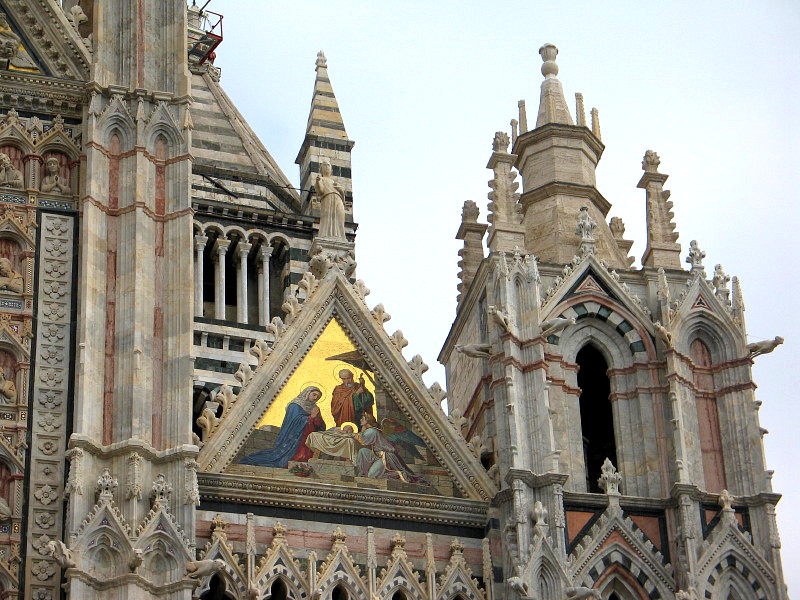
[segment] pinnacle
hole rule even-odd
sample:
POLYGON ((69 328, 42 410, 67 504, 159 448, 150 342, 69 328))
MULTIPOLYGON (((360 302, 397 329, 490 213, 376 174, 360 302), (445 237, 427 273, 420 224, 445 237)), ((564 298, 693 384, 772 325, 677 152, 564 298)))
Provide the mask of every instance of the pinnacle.
POLYGON ((566 102, 561 84, 557 77, 559 70, 556 60, 558 49, 554 44, 546 43, 538 50, 543 62, 541 71, 545 79, 541 85, 540 104, 536 124, 536 128, 552 123, 573 125, 573 121, 566 102))

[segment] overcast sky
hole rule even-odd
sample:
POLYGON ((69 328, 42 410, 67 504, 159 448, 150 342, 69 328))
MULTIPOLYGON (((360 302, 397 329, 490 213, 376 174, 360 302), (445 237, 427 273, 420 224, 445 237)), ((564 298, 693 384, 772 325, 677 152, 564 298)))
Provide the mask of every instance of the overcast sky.
POLYGON ((750 342, 782 335, 787 343, 758 360, 754 369, 762 426, 770 431, 765 440, 769 468, 775 469, 774 488, 786 496, 778 505, 786 577, 791 593, 800 593, 800 483, 798 479, 798 354, 800 330, 793 306, 800 295, 797 272, 800 229, 797 205, 800 186, 800 10, 798 2, 531 2, 426 1, 268 2, 261 0, 214 0, 208 8, 224 14, 225 39, 217 53, 224 88, 295 185, 300 180, 294 162, 303 138, 311 98, 316 51, 323 49, 349 136, 357 143, 352 154, 355 216, 360 225, 357 242, 358 275, 370 286, 369 306, 382 302, 393 318, 386 326, 390 333, 399 327, 410 341, 405 357, 420 353, 431 368, 425 380, 445 382, 436 358, 454 316, 459 242, 454 239, 464 199, 476 200, 485 221, 492 137, 517 116, 517 100, 526 99, 533 124, 538 105, 541 60, 537 49, 547 41, 559 46, 560 78, 570 107, 576 91, 583 93, 587 110, 598 107, 605 151, 597 171, 598 189, 613 205, 610 215, 623 217, 638 265, 644 249, 644 191, 637 188, 644 151, 650 147, 661 155, 661 172, 666 173, 684 257, 692 238, 707 252, 706 271, 718 263, 742 282, 750 342))

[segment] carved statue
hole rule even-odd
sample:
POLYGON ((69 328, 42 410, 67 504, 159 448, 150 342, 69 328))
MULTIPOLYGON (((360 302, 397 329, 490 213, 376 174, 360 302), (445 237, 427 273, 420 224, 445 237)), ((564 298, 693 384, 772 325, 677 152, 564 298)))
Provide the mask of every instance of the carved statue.
POLYGON ((561 331, 567 327, 576 323, 576 319, 574 318, 569 319, 561 317, 555 317, 557 318, 550 319, 541 323, 541 327, 542 331, 541 336, 546 338, 556 333, 561 331))
POLYGON ((345 218, 344 193, 342 186, 332 177, 332 168, 329 161, 323 159, 315 184, 316 193, 320 199, 320 220, 319 237, 346 241, 344 225, 345 218))
POLYGON ((212 576, 225 568, 225 562, 220 559, 215 559, 211 560, 205 560, 193 561, 186 563, 186 576, 191 579, 199 580, 208 576, 212 576))
POLYGON ((45 164, 47 175, 42 179, 41 191, 46 193, 51 192, 63 194, 68 194, 72 191, 68 180, 60 175, 60 164, 58 159, 54 157, 49 157, 45 164))
POLYGON ((599 590, 583 587, 570 587, 565 590, 567 600, 582 600, 592 598, 599 600, 603 599, 599 590))
POLYGON ((23 279, 22 275, 14 270, 11 261, 3 256, 0 260, 0 290, 8 290, 17 293, 22 293, 24 288, 23 279))
POLYGON ((491 358, 491 344, 484 344, 472 343, 474 344, 458 345, 454 346, 456 351, 462 353, 471 358, 491 358))
POLYGON ((24 182, 22 174, 19 170, 15 168, 9 156, 4 153, 0 153, 0 186, 4 186, 17 189, 21 189, 24 188, 24 182))
POLYGON ((747 345, 746 348, 748 351, 750 359, 758 356, 772 352, 776 347, 784 343, 784 338, 777 336, 772 340, 767 340, 759 342, 755 342, 747 345))
POLYGON ((0 399, 4 399, 6 402, 11 403, 16 402, 17 398, 17 391, 14 382, 11 380, 6 378, 2 368, 0 368, 0 399))
POLYGON ((51 540, 47 545, 44 553, 54 558, 62 569, 74 568, 77 566, 72 551, 60 540, 51 540))
POLYGON ((0 497, 0 522, 4 522, 10 520, 12 516, 12 512, 8 503, 4 498, 0 497))

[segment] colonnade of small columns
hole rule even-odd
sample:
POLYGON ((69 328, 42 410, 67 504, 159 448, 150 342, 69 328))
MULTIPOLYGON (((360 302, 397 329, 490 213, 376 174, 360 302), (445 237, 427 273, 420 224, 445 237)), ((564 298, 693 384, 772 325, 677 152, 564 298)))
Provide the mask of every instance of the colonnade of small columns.
POLYGON ((247 232, 237 227, 223 228, 217 224, 195 231, 195 284, 194 289, 195 317, 208 317, 220 320, 234 320, 239 323, 263 326, 267 325, 273 316, 270 307, 271 290, 270 271, 270 262, 277 245, 287 243, 282 237, 274 246, 275 239, 271 239, 262 232, 247 232), (234 259, 236 283, 236 314, 234 319, 227 314, 226 293, 227 278, 230 274, 225 267, 229 252, 236 252, 234 259), (213 276, 214 296, 212 311, 207 311, 204 295, 204 283, 213 276), (256 287, 257 323, 250 323, 250 287, 253 283, 256 287), (207 266, 204 260, 204 254, 209 250, 214 275, 205 272, 207 266), (249 260, 254 247, 257 251, 253 261, 249 260), (251 271, 255 267, 255 277, 251 271))

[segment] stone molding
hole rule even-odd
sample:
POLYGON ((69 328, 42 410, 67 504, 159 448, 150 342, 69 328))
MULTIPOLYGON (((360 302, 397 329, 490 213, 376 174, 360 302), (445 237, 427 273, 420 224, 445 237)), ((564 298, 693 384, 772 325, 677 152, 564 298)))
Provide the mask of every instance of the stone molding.
POLYGON ((470 527, 485 527, 488 508, 487 502, 408 493, 400 495, 392 491, 356 489, 338 485, 277 480, 223 473, 198 473, 201 498, 205 501, 214 501, 284 507, 313 511, 351 513, 382 518, 398 519, 398 511, 403 510, 405 519, 470 527))
POLYGON ((39 264, 38 279, 40 287, 46 283, 59 286, 63 293, 57 300, 40 293, 37 299, 38 324, 36 342, 36 367, 33 374, 33 396, 31 406, 31 422, 35 423, 45 415, 55 418, 53 432, 47 432, 38 427, 33 428, 31 448, 30 487, 25 598, 36 592, 49 593, 54 597, 58 597, 61 579, 59 566, 52 557, 44 555, 33 545, 33 541, 44 535, 53 540, 61 540, 63 535, 63 484, 66 480, 64 470, 66 436, 70 426, 67 410, 71 377, 68 350, 71 346, 71 330, 70 323, 73 301, 73 237, 75 217, 71 215, 40 212, 39 264), (43 353, 52 348, 60 353, 60 360, 53 363, 45 358, 43 353), (51 570, 38 569, 34 576, 34 566, 43 562, 52 566, 52 575, 43 576, 51 570))

